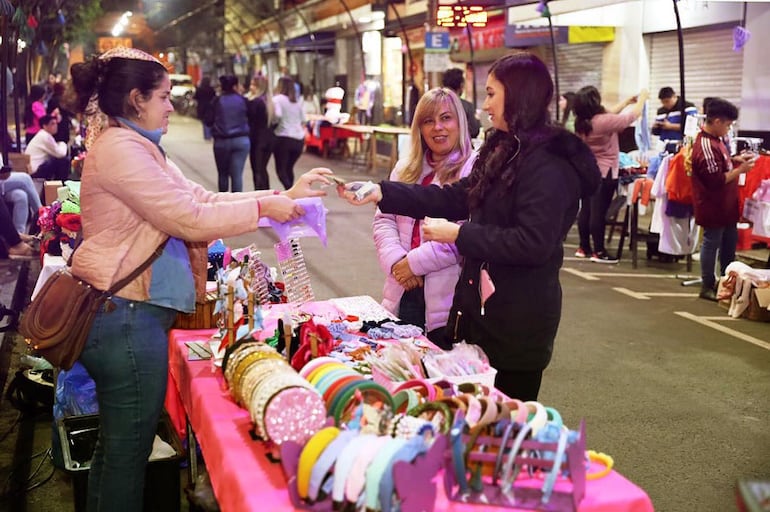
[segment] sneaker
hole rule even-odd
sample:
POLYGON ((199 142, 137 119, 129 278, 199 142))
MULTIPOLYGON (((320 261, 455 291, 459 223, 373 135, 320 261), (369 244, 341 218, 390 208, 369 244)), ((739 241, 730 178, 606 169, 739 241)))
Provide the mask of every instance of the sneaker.
POLYGON ((593 253, 590 259, 593 262, 608 264, 618 264, 618 259, 610 256, 606 251, 603 251, 599 253, 593 253))
POLYGON ((700 298, 714 302, 718 302, 718 300, 715 289, 709 288, 705 288, 703 289, 702 289, 699 295, 700 298))
POLYGON ((578 258, 587 258, 588 256, 588 252, 581 248, 580 248, 575 252, 574 256, 578 258))

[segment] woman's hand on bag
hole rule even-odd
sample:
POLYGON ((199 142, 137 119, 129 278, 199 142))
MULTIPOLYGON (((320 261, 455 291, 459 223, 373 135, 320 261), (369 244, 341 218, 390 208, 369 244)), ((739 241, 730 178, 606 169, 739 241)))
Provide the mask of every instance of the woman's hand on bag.
POLYGON ((290 198, 295 199, 306 197, 318 197, 327 195, 325 190, 312 188, 313 184, 320 183, 323 185, 330 185, 332 182, 323 176, 328 175, 332 175, 333 171, 327 168, 319 168, 312 169, 300 176, 294 184, 286 193, 290 198))
POLYGON ((296 219, 305 213, 303 208, 286 195, 271 195, 259 198, 260 217, 267 217, 279 222, 285 222, 296 219))
POLYGON ((423 239, 427 241, 434 241, 444 243, 454 243, 459 235, 460 225, 449 221, 445 219, 432 218, 426 217, 422 225, 423 239))
POLYGON ((347 185, 337 185, 338 196, 357 206, 372 203, 379 203, 382 199, 382 191, 380 185, 369 182, 356 181, 345 184, 347 185))

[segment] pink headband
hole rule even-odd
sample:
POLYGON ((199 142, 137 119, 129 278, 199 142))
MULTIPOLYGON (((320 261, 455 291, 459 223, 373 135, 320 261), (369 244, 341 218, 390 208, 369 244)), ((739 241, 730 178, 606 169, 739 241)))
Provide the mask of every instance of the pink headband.
MULTIPOLYGON (((100 109, 98 103, 98 92, 94 91, 85 110, 88 114, 85 115, 86 125, 85 148, 89 149, 97 138, 107 126, 108 122, 108 117, 100 109)), ((153 61, 163 65, 160 61, 153 56, 143 51, 138 49, 119 46, 111 49, 105 52, 97 58, 101 61, 108 61, 113 58, 120 58, 149 61, 153 61)))

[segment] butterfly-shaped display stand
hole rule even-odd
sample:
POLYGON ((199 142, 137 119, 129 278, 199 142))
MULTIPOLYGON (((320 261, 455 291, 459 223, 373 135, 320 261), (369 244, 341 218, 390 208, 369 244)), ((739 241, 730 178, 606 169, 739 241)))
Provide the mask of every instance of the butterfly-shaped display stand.
MULTIPOLYGON (((413 462, 397 462, 393 468, 395 489, 399 499, 401 512, 434 512, 435 502, 437 492, 436 487, 431 481, 442 467, 447 445, 447 438, 443 435, 437 435, 433 443, 426 453, 417 457, 413 462)), ((287 488, 292 505, 297 509, 318 512, 330 512, 333 508, 331 495, 322 500, 310 503, 300 498, 297 488, 297 472, 299 459, 303 446, 290 440, 281 444, 280 449, 282 466, 287 482, 287 488)))
MULTIPOLYGON (((541 487, 518 485, 515 480, 509 493, 504 493, 500 486, 483 478, 483 489, 465 494, 461 493, 453 470, 451 456, 447 457, 444 474, 444 484, 447 497, 452 501, 496 506, 508 508, 560 512, 577 511, 585 493, 586 470, 585 449, 585 422, 582 420, 577 440, 567 445, 561 471, 567 470, 572 485, 567 491, 554 488, 547 503, 543 503, 543 493, 541 487)), ((545 451, 556 452, 558 443, 544 443, 530 439, 522 442, 521 449, 516 456, 515 465, 535 465, 547 473, 553 466, 553 460, 520 455, 526 452, 537 451, 541 453, 545 451)), ((485 450, 472 451, 467 458, 469 468, 476 462, 495 463, 501 443, 501 438, 492 436, 479 436, 475 442, 475 446, 486 446, 485 450), (490 450, 491 446, 497 449, 490 450)), ((463 446, 469 441, 471 435, 463 435, 463 446)), ((504 449, 510 449, 515 439, 511 438, 504 449)))

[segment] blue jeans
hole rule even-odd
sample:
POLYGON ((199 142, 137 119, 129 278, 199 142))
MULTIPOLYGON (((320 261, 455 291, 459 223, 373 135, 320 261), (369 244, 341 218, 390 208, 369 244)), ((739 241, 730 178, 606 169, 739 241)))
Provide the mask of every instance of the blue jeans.
POLYGON ((738 235, 737 232, 737 227, 734 223, 725 227, 717 228, 704 228, 703 233, 703 239, 700 252, 700 259, 702 282, 702 289, 716 289, 716 280, 715 271, 717 256, 717 252, 719 252, 720 269, 720 275, 724 275, 726 267, 735 260, 735 255, 738 235))
POLYGON ((211 140, 212 138, 212 130, 210 126, 208 126, 204 123, 202 123, 203 131, 203 136, 204 140, 211 140))
POLYGON ((0 200, 4 200, 12 204, 12 215, 14 227, 18 233, 27 233, 27 226, 31 210, 36 216, 40 207, 42 206, 42 202, 31 177, 26 172, 10 172, 10 176, 5 180, 0 181, 0 200))
POLYGON ((215 138, 213 145, 214 154, 218 175, 218 188, 219 192, 239 192, 243 191, 243 174, 245 163, 250 151, 250 141, 248 136, 240 136, 242 137, 224 138, 215 138))
POLYGON ((126 511, 141 512, 143 505, 143 494, 145 471, 165 398, 168 367, 168 331, 175 319, 176 311, 144 303, 114 297, 115 311, 97 313, 80 360, 95 382, 100 419, 100 431, 90 468, 87 511, 126 511))

